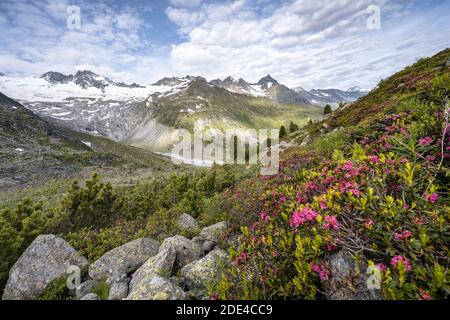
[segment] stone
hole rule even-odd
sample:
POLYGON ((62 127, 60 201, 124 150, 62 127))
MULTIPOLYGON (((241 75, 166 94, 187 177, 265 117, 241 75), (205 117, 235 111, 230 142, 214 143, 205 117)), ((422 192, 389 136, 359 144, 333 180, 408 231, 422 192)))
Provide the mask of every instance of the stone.
POLYGON ((126 298, 128 294, 128 290, 129 286, 127 281, 122 281, 120 282, 114 283, 110 288, 108 299, 109 300, 121 300, 126 298))
POLYGON ((136 270, 146 261, 151 257, 157 254, 159 250, 159 243, 155 240, 148 238, 140 238, 116 248, 106 253, 96 261, 89 266, 89 274, 92 279, 100 281, 105 281, 110 285, 117 282, 120 282, 127 278, 128 274, 136 270))
POLYGON ((172 248, 176 253, 176 258, 174 266, 174 270, 177 271, 187 264, 198 259, 202 256, 202 249, 200 245, 196 242, 179 235, 165 239, 162 243, 160 248, 160 252, 172 248))
POLYGON ((350 253, 344 250, 340 250, 339 252, 333 253, 325 259, 329 267, 329 279, 323 282, 325 295, 328 300, 380 300, 381 298, 380 290, 370 289, 367 287, 366 280, 367 282, 366 272, 367 264, 365 263, 357 264, 350 253))
POLYGON ((176 252, 174 248, 170 247, 160 252, 155 256, 148 259, 132 276, 129 289, 131 294, 137 287, 144 285, 151 278, 156 275, 169 277, 173 272, 173 267, 175 263, 176 259, 176 252))
POLYGON ((157 274, 153 274, 149 279, 140 283, 134 287, 126 299, 129 300, 187 300, 187 294, 178 286, 169 280, 157 274))
POLYGON ((184 213, 178 217, 177 222, 178 225, 181 230, 191 232, 195 232, 199 227, 199 223, 191 216, 188 214, 184 213))
POLYGON ((190 264, 180 271, 180 277, 184 280, 184 284, 186 288, 190 290, 201 289, 206 289, 208 285, 209 285, 219 280, 221 264, 227 264, 229 259, 227 252, 221 249, 215 249, 209 253, 201 259, 190 264))
POLYGON ((101 299, 97 294, 93 293, 90 293, 86 295, 81 298, 80 300, 101 300, 101 299))
POLYGON ((14 265, 10 271, 8 280, 2 298, 4 300, 23 300, 34 299, 40 296, 51 281, 65 276, 68 267, 74 265, 82 268, 88 264, 87 259, 79 255, 76 250, 69 245, 66 241, 59 237, 54 235, 40 235, 29 246, 14 265))
POLYGON ((79 299, 90 293, 92 293, 92 291, 98 283, 98 282, 91 279, 88 280, 82 283, 77 287, 76 292, 76 298, 79 299))
POLYGON ((311 142, 311 139, 309 135, 306 135, 303 139, 300 145, 300 147, 303 147, 307 145, 311 142))
POLYGON ((223 221, 210 226, 203 228, 198 237, 203 239, 206 240, 212 241, 216 243, 225 235, 227 230, 229 226, 227 222, 223 221))

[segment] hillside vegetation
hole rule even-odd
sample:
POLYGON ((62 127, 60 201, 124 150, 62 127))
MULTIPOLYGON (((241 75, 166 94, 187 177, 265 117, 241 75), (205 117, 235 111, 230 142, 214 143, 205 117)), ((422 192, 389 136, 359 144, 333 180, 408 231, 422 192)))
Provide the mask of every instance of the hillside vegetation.
POLYGON ((449 296, 449 249, 450 237, 449 176, 450 138, 448 98, 450 87, 449 49, 431 58, 422 60, 380 83, 376 89, 355 103, 337 111, 323 122, 309 125, 306 129, 313 141, 306 147, 292 149, 284 155, 280 175, 267 178, 262 177, 244 181, 227 192, 228 211, 235 225, 240 225, 242 233, 237 245, 230 249, 233 265, 224 276, 214 294, 223 299, 287 299, 297 298, 314 299, 326 297, 335 284, 330 282, 333 268, 328 259, 341 250, 349 251, 357 265, 347 280, 347 289, 355 294, 361 284, 357 282, 369 266, 380 273, 379 283, 382 299, 443 299, 449 296))

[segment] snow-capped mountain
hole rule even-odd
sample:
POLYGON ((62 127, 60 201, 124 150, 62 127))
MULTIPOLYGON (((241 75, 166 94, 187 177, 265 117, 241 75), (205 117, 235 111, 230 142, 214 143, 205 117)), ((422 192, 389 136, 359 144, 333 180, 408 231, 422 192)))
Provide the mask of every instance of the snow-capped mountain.
POLYGON ((66 75, 56 72, 51 71, 44 74, 39 78, 41 78, 53 84, 67 84, 71 82, 79 86, 84 89, 91 87, 97 88, 103 91, 106 87, 111 86, 123 87, 128 88, 145 88, 135 83, 129 85, 122 82, 115 82, 106 77, 98 75, 93 72, 88 70, 83 71, 79 71, 74 75, 66 75))
POLYGON ((228 77, 223 80, 217 78, 209 83, 232 92, 259 97, 266 97, 280 103, 312 104, 314 105, 337 104, 342 101, 347 102, 353 101, 366 94, 358 87, 354 87, 346 91, 335 89, 327 89, 323 90, 319 89, 308 91, 300 87, 292 89, 280 83, 271 76, 267 75, 259 80, 257 83, 250 83, 241 78, 237 80, 232 77, 228 77))
POLYGON ((358 87, 355 87, 350 90, 345 91, 337 89, 315 89, 308 91, 316 97, 310 101, 315 104, 322 104, 320 105, 328 104, 333 105, 337 104, 341 102, 352 102, 365 95, 368 92, 359 91, 362 89, 358 87))
POLYGON ((175 94, 180 91, 185 90, 194 77, 179 78, 177 82, 172 85, 153 85, 143 86, 134 84, 130 85, 114 81, 89 71, 80 71, 73 75, 66 75, 56 72, 48 72, 39 77, 30 77, 20 78, 4 76, 0 78, 0 91, 20 102, 32 111, 58 124, 74 130, 92 133, 108 137, 114 140, 119 141, 127 137, 149 112, 142 107, 142 102, 152 95, 159 97, 175 94))

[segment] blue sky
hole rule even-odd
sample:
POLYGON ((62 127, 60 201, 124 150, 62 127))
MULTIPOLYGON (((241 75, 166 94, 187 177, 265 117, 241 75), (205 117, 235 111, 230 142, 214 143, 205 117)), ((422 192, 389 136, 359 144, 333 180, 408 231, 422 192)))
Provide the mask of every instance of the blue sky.
POLYGON ((132 1, 106 0, 1 0, 0 5, 0 73, 19 76, 38 75, 50 70, 68 73, 88 69, 116 80, 148 84, 166 76, 200 75, 210 79, 229 76, 242 77, 252 83, 267 74, 292 87, 301 86, 307 89, 332 87, 345 89, 357 85, 369 90, 379 81, 421 57, 431 55, 450 46, 450 0, 333 0, 223 0, 136 0, 132 1), (80 6, 81 29, 72 30, 67 27, 67 8, 70 4, 80 6), (381 15, 381 29, 368 29, 367 22, 371 15, 366 9, 372 5, 379 6, 381 15))

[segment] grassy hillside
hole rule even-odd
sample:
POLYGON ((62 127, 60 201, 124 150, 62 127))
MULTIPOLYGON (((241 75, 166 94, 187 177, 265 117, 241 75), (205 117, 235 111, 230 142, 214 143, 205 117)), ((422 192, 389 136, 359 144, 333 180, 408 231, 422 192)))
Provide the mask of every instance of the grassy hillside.
POLYGON ((309 119, 319 119, 323 113, 321 107, 309 105, 287 104, 279 104, 265 98, 257 98, 230 92, 224 89, 217 87, 211 85, 202 80, 194 80, 185 91, 166 97, 157 100, 152 103, 154 110, 153 114, 157 116, 158 121, 168 126, 180 128, 186 128, 191 129, 195 120, 202 120, 209 127, 224 129, 232 127, 259 128, 279 128, 281 124, 287 124, 290 120, 294 118, 298 119, 299 124, 306 124, 309 119))
POLYGON ((266 178, 262 177, 244 181, 227 192, 224 204, 234 224, 240 228, 242 234, 239 241, 230 250, 234 262, 213 293, 220 298, 241 299, 284 299, 289 298, 324 299, 334 286, 330 257, 341 249, 350 253, 357 265, 343 288, 349 296, 355 296, 355 290, 365 289, 366 269, 369 265, 378 272, 382 299, 445 299, 450 295, 449 253, 450 235, 449 178, 450 138, 448 97, 450 88, 450 50, 447 49, 431 58, 424 59, 383 81, 369 94, 355 103, 336 111, 327 120, 306 127, 311 141, 306 147, 292 149, 284 155, 278 175, 266 178))
POLYGON ((0 138, 1 142, 0 151, 1 165, 0 190, 5 190, 26 185, 39 185, 48 180, 55 179, 63 179, 80 175, 86 170, 91 171, 95 168, 132 168, 136 169, 145 168, 155 172, 170 171, 175 168, 170 161, 147 151, 117 143, 105 138, 93 136, 83 133, 79 133, 52 124, 36 115, 18 103, 0 93, 0 138))

